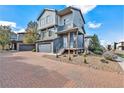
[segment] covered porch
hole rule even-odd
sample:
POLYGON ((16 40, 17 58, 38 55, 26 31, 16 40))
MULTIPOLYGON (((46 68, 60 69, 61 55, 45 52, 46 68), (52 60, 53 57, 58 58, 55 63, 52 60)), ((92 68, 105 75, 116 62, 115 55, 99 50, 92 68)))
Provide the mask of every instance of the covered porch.
POLYGON ((84 35, 83 31, 80 31, 82 30, 77 27, 73 27, 75 28, 69 28, 71 29, 64 30, 57 32, 58 35, 63 38, 63 48, 66 49, 64 50, 68 52, 69 58, 71 53, 73 53, 75 55, 76 55, 80 52, 83 52, 84 50, 84 35))

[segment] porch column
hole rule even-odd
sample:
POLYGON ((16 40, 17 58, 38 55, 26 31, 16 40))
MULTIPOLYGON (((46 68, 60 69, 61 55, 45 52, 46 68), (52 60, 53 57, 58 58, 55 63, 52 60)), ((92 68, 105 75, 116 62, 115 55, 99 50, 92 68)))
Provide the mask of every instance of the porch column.
POLYGON ((71 60, 70 53, 70 32, 66 35, 68 35, 67 39, 68 47, 68 56, 69 60, 71 60))
POLYGON ((76 54, 78 54, 78 50, 77 52, 78 48, 78 29, 76 32, 76 54))
POLYGON ((84 38, 85 40, 84 34, 82 34, 83 38, 83 43, 82 45, 83 49, 83 53, 85 50, 85 43, 84 38))

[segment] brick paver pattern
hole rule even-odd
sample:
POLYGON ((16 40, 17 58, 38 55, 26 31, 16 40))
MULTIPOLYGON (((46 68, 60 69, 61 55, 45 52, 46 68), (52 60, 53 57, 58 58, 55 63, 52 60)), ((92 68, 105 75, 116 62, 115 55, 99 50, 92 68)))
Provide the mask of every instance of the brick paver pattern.
POLYGON ((59 62, 44 58, 42 53, 24 52, 18 52, 14 53, 10 53, 0 54, 0 87, 9 88, 48 88, 75 87, 80 87, 78 88, 87 87, 124 87, 124 76, 123 74, 119 74, 115 72, 110 72, 97 70, 90 68, 82 66, 66 63, 59 62))

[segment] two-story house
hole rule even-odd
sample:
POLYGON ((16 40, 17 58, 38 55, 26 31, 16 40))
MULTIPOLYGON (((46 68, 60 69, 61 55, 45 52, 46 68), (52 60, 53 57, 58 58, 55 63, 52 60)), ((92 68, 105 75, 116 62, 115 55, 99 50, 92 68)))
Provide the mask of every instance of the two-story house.
POLYGON ((117 43, 117 49, 122 50, 124 50, 124 41, 117 43))
POLYGON ((36 42, 36 50, 40 52, 58 53, 59 52, 63 50, 65 51, 66 50, 72 51, 83 50, 84 48, 84 37, 85 33, 84 26, 85 22, 82 14, 80 9, 75 8, 70 6, 71 7, 68 7, 59 11, 52 9, 44 9, 38 17, 37 19, 38 27, 38 31, 40 35, 40 39, 36 42))
POLYGON ((27 32, 16 32, 18 33, 12 32, 11 35, 11 45, 10 49, 12 50, 23 51, 33 51, 31 50, 35 48, 35 45, 33 44, 25 44, 23 43, 23 39, 26 33, 27 32))
POLYGON ((23 38, 25 34, 25 32, 18 32, 14 33, 16 32, 11 32, 11 49, 14 50, 20 50, 20 44, 24 43, 23 42, 23 38))

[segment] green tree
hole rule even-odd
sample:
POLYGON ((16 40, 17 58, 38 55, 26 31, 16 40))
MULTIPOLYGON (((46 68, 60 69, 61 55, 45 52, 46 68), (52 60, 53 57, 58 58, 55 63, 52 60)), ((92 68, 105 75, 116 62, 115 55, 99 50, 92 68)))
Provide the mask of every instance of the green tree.
POLYGON ((0 26, 0 45, 2 46, 2 50, 4 50, 6 45, 10 43, 11 31, 10 27, 8 26, 0 26))
POLYGON ((89 46, 89 50, 95 53, 96 54, 102 54, 103 50, 102 49, 97 35, 95 33, 92 38, 92 44, 93 45, 89 46))
POLYGON ((23 39, 23 42, 28 44, 32 44, 35 43, 39 36, 38 37, 37 28, 37 23, 35 22, 30 21, 27 26, 26 30, 26 34, 23 39))

